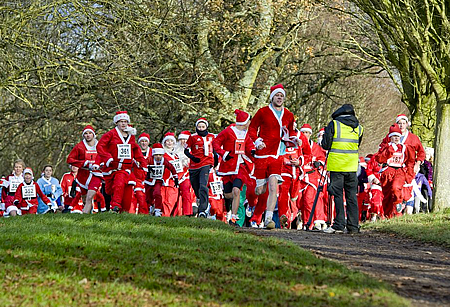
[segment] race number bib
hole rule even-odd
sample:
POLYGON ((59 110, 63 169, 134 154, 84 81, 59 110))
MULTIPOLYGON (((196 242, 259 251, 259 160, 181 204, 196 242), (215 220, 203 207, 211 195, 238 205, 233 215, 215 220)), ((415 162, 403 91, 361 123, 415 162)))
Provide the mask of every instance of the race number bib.
POLYGON ((17 189, 20 184, 21 183, 17 180, 13 179, 12 178, 9 186, 9 190, 11 193, 15 193, 17 189))
POLYGON ((117 158, 120 159, 131 159, 131 144, 117 144, 118 150, 118 154, 117 158))
POLYGON ((92 163, 95 162, 97 154, 97 152, 95 151, 91 151, 87 150, 86 152, 85 150, 85 160, 91 161, 92 163))
POLYGON ((297 150, 292 150, 294 151, 287 150, 285 155, 284 156, 284 163, 287 165, 291 165, 291 162, 289 161, 293 160, 298 159, 299 155, 297 150))
POLYGON ((161 179, 162 181, 163 177, 164 169, 164 165, 152 165, 152 169, 151 173, 150 178, 155 179, 161 179))
POLYGON ((35 198, 36 196, 36 188, 34 184, 33 184, 29 186, 24 185, 22 188, 22 198, 35 198))
POLYGON ((182 160, 177 159, 175 160, 170 161, 170 162, 174 167, 177 173, 182 173, 183 171, 183 167, 181 161, 182 160))
POLYGON ((235 154, 245 154, 245 139, 236 139, 235 144, 235 154))
POLYGON ((394 152, 392 157, 389 159, 388 160, 388 165, 394 167, 402 167, 403 165, 403 153, 401 152, 394 152))
POLYGON ((223 194, 223 183, 220 181, 213 181, 215 182, 210 182, 210 187, 213 195, 218 195, 223 194))

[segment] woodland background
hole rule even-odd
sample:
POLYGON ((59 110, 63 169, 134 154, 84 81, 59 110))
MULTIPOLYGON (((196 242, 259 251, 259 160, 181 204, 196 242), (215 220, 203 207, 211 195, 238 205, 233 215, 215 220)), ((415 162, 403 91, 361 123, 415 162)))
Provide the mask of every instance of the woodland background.
POLYGON ((374 153, 398 113, 413 115, 413 128, 427 146, 433 146, 436 106, 430 103, 417 107, 407 96, 405 82, 419 88, 414 83, 419 77, 411 75, 408 83, 388 56, 373 21, 360 5, 365 1, 251 0, 247 1, 207 0, 150 1, 146 0, 50 1, 15 1, 0 1, 0 121, 2 128, 0 142, 0 174, 9 174, 14 159, 21 158, 38 173, 44 164, 54 164, 58 178, 67 170, 66 157, 74 145, 81 140, 81 130, 87 124, 93 124, 98 137, 113 127, 112 118, 117 110, 127 110, 138 133, 149 132, 152 143, 158 142, 167 131, 193 130, 196 119, 203 115, 210 121, 210 132, 217 133, 234 121, 234 109, 238 108, 254 114, 258 108, 267 104, 270 86, 282 82, 288 95, 286 105, 298 118, 298 124, 310 123, 315 133, 330 121, 332 112, 344 103, 352 103, 365 130, 361 154, 374 153))

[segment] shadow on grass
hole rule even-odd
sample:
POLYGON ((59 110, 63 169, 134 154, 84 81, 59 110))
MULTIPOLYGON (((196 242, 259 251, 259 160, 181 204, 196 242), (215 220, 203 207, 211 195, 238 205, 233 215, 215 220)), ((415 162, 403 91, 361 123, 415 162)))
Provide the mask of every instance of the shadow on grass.
POLYGON ((22 269, 32 270, 41 276, 62 275, 68 280, 78 282, 84 278, 99 284, 106 283, 125 284, 154 293, 164 293, 176 298, 193 302, 246 305, 271 305, 278 306, 317 305, 366 306, 387 305, 398 306, 406 303, 388 290, 384 284, 349 270, 338 264, 320 259, 288 242, 238 233, 232 228, 220 222, 185 218, 155 218, 147 216, 100 214, 93 216, 64 215, 44 216, 28 216, 0 221, 0 227, 5 235, 2 239, 0 263, 22 269))

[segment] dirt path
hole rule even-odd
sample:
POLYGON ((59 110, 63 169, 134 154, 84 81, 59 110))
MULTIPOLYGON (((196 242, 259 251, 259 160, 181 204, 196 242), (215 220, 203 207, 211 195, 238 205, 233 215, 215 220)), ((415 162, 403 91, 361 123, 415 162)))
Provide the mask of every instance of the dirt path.
POLYGON ((318 256, 339 262, 350 268, 364 272, 376 278, 381 279, 393 285, 398 294, 411 300, 414 306, 450 306, 450 251, 440 247, 403 238, 393 235, 370 231, 365 231, 358 235, 336 234, 327 234, 315 232, 275 230, 259 230, 249 229, 244 231, 263 236, 273 236, 291 241, 303 248, 308 249, 318 256))

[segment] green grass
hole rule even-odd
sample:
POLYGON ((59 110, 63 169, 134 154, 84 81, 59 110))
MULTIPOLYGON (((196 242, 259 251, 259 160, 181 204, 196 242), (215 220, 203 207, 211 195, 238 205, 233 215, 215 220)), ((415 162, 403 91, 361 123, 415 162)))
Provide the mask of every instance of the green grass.
POLYGON ((426 214, 422 214, 406 215, 401 217, 383 221, 378 221, 375 223, 367 223, 362 226, 366 229, 374 229, 379 231, 395 233, 410 238, 440 245, 450 248, 450 210, 448 209, 442 212, 426 214))
POLYGON ((237 306, 408 306, 409 302, 396 295, 388 285, 334 263, 316 258, 310 253, 288 242, 241 233, 221 222, 184 218, 154 218, 146 216, 101 214, 97 215, 61 215, 25 216, 0 220, 0 277, 3 281, 0 293, 0 306, 237 306))

